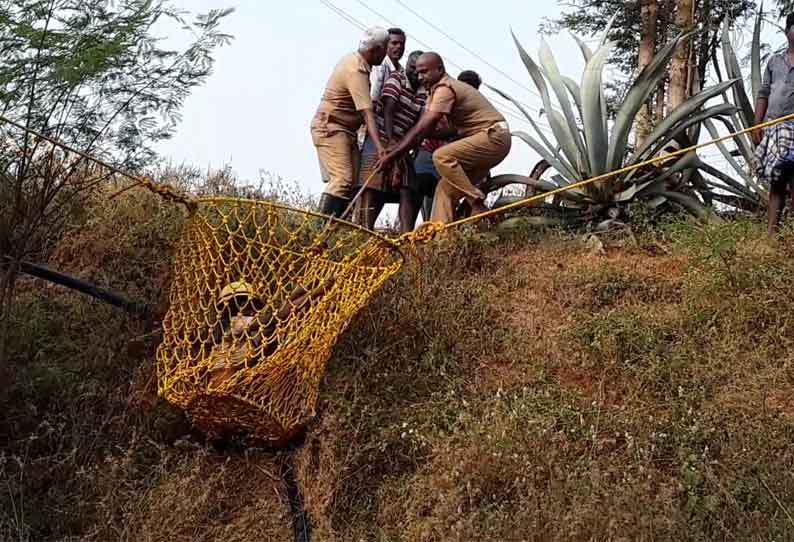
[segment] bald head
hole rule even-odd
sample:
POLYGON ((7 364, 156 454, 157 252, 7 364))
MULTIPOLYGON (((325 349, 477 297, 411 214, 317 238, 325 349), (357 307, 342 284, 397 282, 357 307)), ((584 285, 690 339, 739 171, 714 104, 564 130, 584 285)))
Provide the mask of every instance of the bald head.
POLYGON ((432 52, 428 52, 421 55, 417 60, 416 69, 420 82, 428 89, 434 86, 445 74, 445 69, 443 59, 436 53, 432 52))

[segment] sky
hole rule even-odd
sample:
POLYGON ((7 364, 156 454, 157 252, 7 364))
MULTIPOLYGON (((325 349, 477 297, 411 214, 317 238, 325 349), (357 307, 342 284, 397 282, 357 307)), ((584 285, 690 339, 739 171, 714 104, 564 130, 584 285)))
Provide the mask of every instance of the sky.
MULTIPOLYGON (((173 0, 176 6, 194 13, 231 6, 237 10, 223 21, 221 30, 234 36, 231 44, 217 51, 215 71, 204 87, 197 88, 184 104, 183 120, 172 140, 161 143, 157 151, 173 162, 214 169, 229 164, 241 179, 255 181, 263 170, 298 183, 307 193, 318 194, 322 189, 316 155, 309 132, 309 125, 334 64, 344 55, 356 49, 361 30, 319 0, 294 0, 290 3, 259 0, 173 0)), ((475 69, 485 81, 536 109, 541 99, 529 91, 535 89, 510 37, 511 27, 527 50, 536 57, 541 38, 538 29, 544 17, 554 17, 561 11, 556 0, 493 0, 483 3, 437 0, 421 2, 417 0, 327 0, 364 25, 399 26, 408 33, 407 51, 434 49, 444 57, 449 71, 455 77, 461 69, 475 69), (406 6, 465 46, 465 50, 411 12, 406 6)), ((584 65, 574 40, 565 34, 546 38, 556 56, 562 72, 578 80, 584 65)), ((522 141, 515 139, 510 156, 493 172, 528 174, 538 158, 522 141)), ((513 130, 532 130, 516 110, 506 116, 513 130)), ((162 36, 179 42, 177 27, 158 30, 162 36)), ((497 98, 486 90, 486 97, 497 98)))

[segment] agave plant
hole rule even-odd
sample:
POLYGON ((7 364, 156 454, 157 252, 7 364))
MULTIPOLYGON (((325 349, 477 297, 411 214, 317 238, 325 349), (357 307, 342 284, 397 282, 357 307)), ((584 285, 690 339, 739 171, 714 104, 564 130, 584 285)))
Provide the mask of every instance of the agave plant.
MULTIPOLYGON (((720 121, 729 132, 751 128, 754 124, 755 114, 754 107, 761 85, 761 38, 763 3, 755 17, 750 59, 750 86, 749 91, 730 35, 730 22, 725 23, 721 37, 723 58, 723 66, 721 67, 715 55, 714 66, 716 75, 721 81, 723 68, 728 79, 737 81, 731 88, 731 93, 726 92, 723 96, 726 103, 733 103, 738 110, 729 116, 705 120, 704 125, 712 137, 716 138, 721 135, 715 122, 720 121)), ((765 204, 768 194, 767 189, 755 180, 751 166, 753 159, 754 144, 748 135, 744 134, 733 138, 734 147, 721 143, 716 145, 732 171, 730 175, 709 165, 703 166, 703 171, 715 179, 706 181, 714 191, 714 198, 724 204, 740 209, 756 210, 765 204)))
MULTIPOLYGON (((642 162, 673 147, 689 146, 700 124, 709 119, 730 119, 738 108, 729 102, 707 107, 708 101, 729 91, 734 81, 728 80, 703 90, 683 103, 658 124, 645 141, 634 149, 629 146, 629 136, 639 111, 664 76, 677 45, 685 36, 681 35, 664 46, 634 81, 613 122, 609 123, 602 73, 613 46, 605 34, 595 53, 581 40, 575 38, 586 63, 580 83, 562 75, 552 52, 544 41, 541 45, 537 64, 513 35, 519 53, 542 99, 554 141, 549 139, 532 116, 519 101, 497 89, 491 89, 511 102, 522 112, 534 129, 535 134, 517 131, 512 134, 524 141, 556 171, 550 182, 517 175, 492 180, 497 183, 518 182, 546 191, 642 162), (552 92, 557 101, 552 103, 552 92)), ((623 214, 626 204, 642 200, 654 208, 674 203, 701 219, 708 216, 706 207, 711 203, 712 189, 697 173, 704 163, 692 152, 657 166, 645 167, 558 195, 569 211, 578 211, 580 219, 615 218, 623 214)))

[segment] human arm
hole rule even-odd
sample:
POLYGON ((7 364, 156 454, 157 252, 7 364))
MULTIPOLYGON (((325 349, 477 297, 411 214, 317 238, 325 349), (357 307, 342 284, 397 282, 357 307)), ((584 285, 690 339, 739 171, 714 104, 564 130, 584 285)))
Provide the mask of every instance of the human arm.
POLYGON ((399 74, 394 72, 386 81, 382 89, 380 98, 383 109, 384 130, 386 135, 386 144, 394 139, 394 122, 396 114, 400 106, 400 97, 402 90, 402 85, 399 74))
POLYGON ((442 113, 426 110, 422 115, 417 123, 400 141, 396 146, 388 151, 382 161, 385 164, 389 163, 414 147, 421 138, 431 131, 438 121, 443 115, 442 113))
POLYGON ((440 120, 451 113, 455 102, 455 92, 448 86, 440 86, 435 88, 428 102, 427 107, 417 123, 405 136, 395 148, 390 150, 384 160, 385 164, 400 156, 415 146, 415 145, 422 137, 427 135, 436 128, 440 120))
POLYGON ((398 105, 398 101, 389 96, 383 95, 382 98, 384 122, 384 128, 386 136, 386 143, 394 139, 393 135, 394 119, 398 105))
POLYGON ((364 117, 367 133, 375 146, 378 157, 382 158, 386 153, 385 149, 379 135, 374 112, 372 108, 368 108, 361 111, 364 117))
POLYGON ((370 96, 373 101, 378 99, 381 95, 382 89, 384 82, 384 71, 382 66, 374 66, 369 76, 370 80, 370 96))
POLYGON ((351 74, 348 84, 348 88, 356 108, 363 117, 367 133, 374 144, 379 157, 385 153, 384 147, 380 140, 374 112, 373 102, 370 93, 370 81, 366 72, 360 70, 351 74))

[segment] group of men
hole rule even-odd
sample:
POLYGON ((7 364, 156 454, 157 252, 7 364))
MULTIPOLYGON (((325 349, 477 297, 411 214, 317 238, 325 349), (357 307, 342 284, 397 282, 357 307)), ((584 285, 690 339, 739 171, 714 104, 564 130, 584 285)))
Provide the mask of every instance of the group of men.
POLYGON ((474 71, 463 71, 456 80, 448 75, 441 57, 435 52, 413 51, 401 65, 406 46, 406 33, 397 27, 387 30, 375 27, 366 31, 356 52, 346 56, 334 67, 311 125, 311 135, 318 154, 321 173, 326 186, 320 202, 320 212, 341 218, 355 204, 354 221, 372 230, 384 204, 392 202, 399 203, 399 220, 401 232, 413 230, 424 201, 429 203, 429 221, 445 223, 453 222, 459 202, 464 199, 474 215, 485 211, 485 195, 478 187, 490 170, 506 158, 511 146, 511 137, 505 118, 478 90, 482 80, 474 71))

